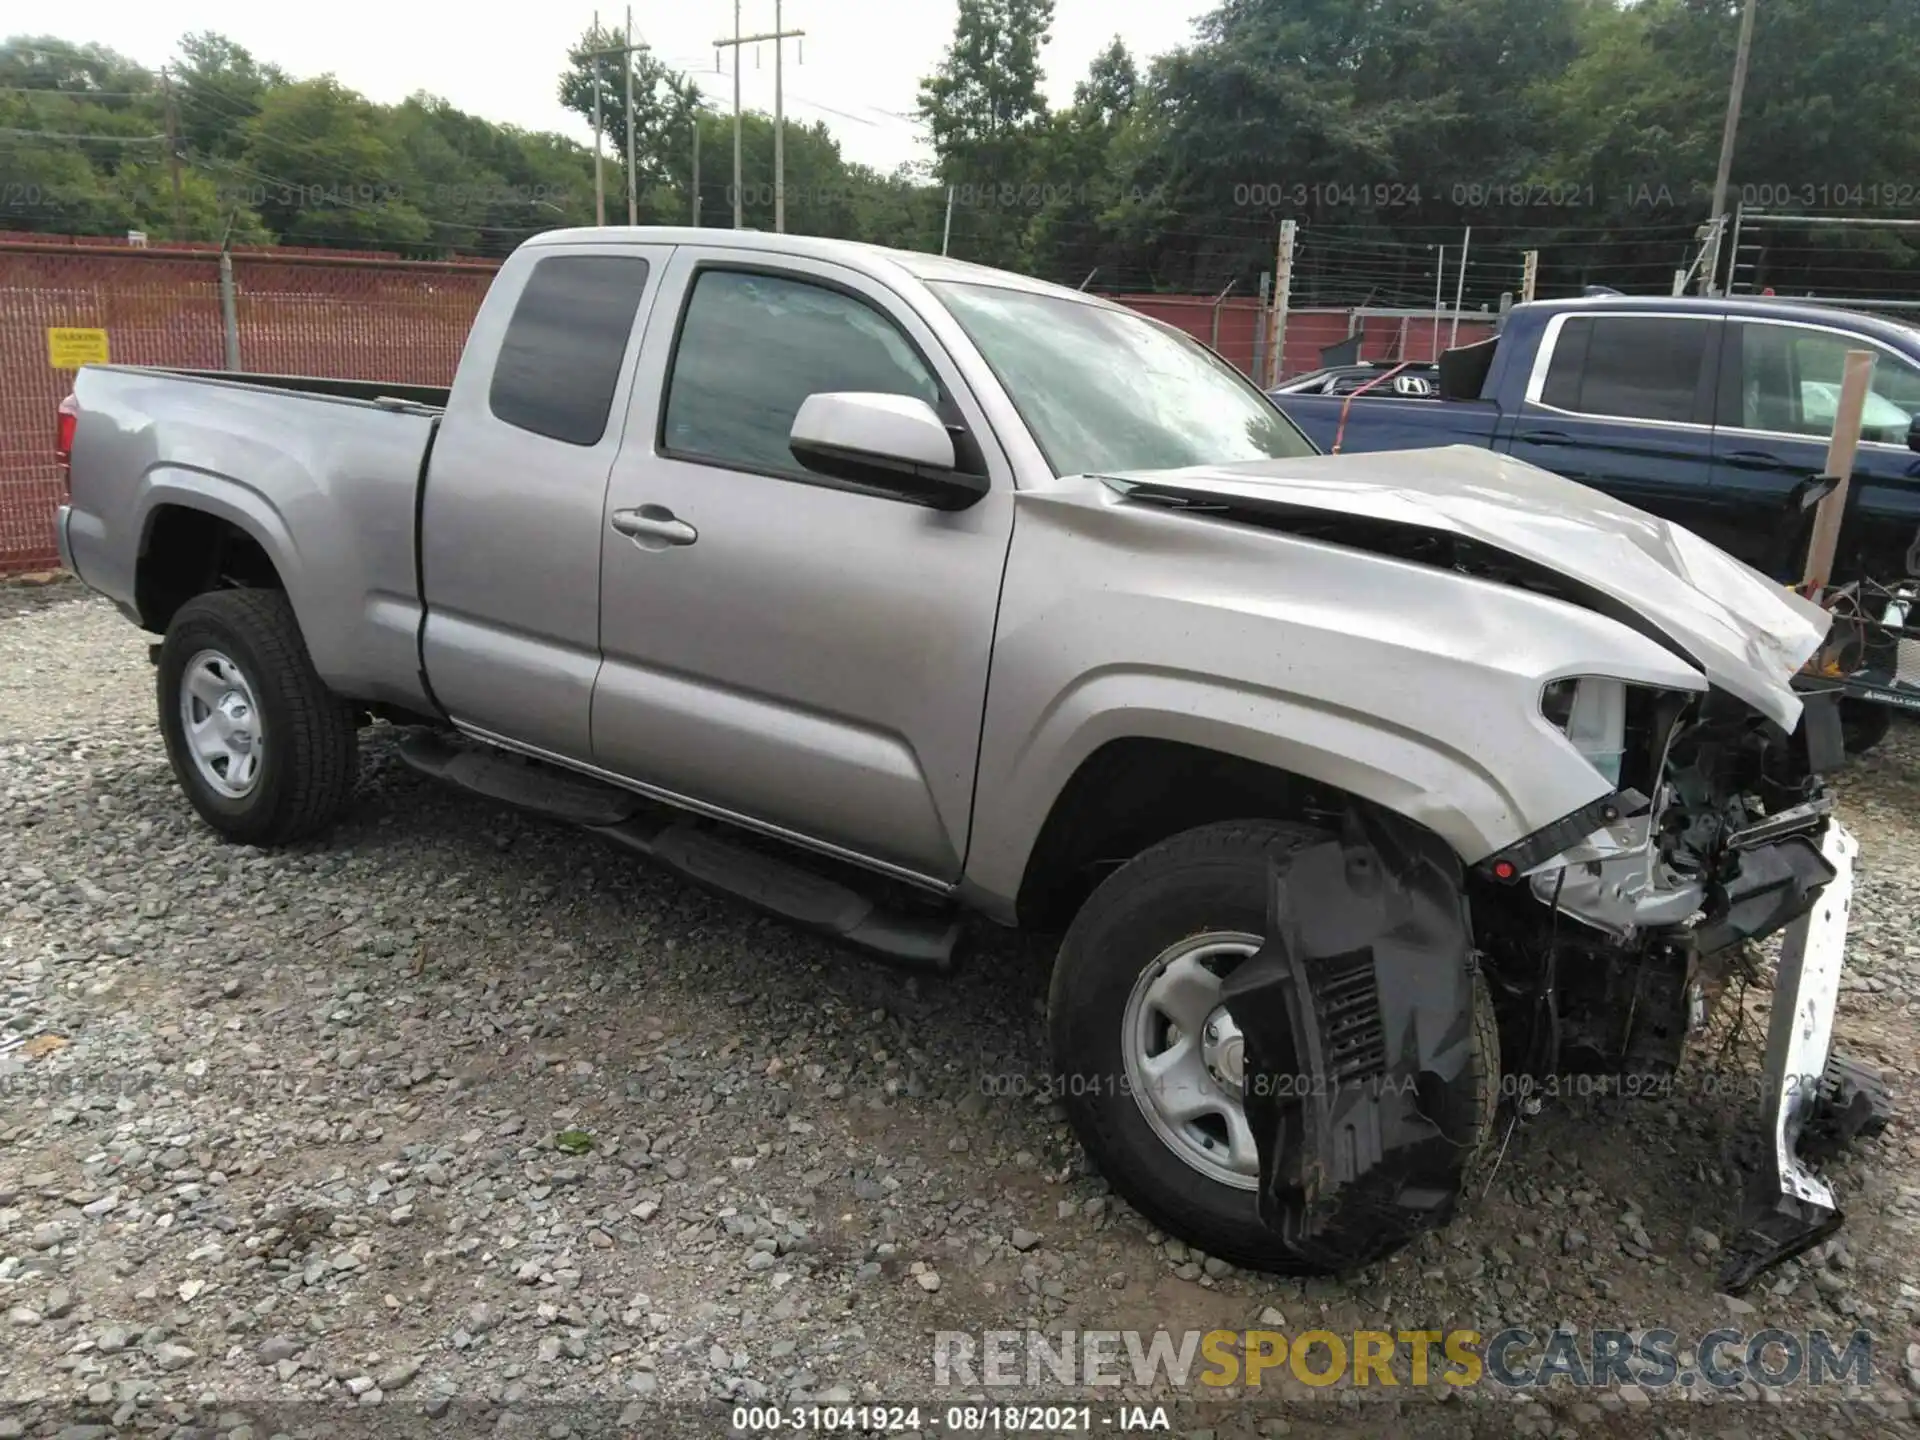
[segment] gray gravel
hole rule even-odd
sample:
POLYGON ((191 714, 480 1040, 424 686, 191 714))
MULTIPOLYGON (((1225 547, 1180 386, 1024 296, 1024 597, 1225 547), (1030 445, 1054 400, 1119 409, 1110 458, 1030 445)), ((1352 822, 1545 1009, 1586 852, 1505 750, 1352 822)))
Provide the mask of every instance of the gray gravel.
MULTIPOLYGON (((1652 1427, 1676 1434, 1884 1434, 1914 1414, 1920 1367, 1920 1141, 1902 1124, 1833 1168, 1851 1214, 1844 1232, 1740 1302, 1714 1295, 1711 1268, 1739 1196, 1734 1154, 1751 1107, 1693 1083, 1661 1101, 1571 1101, 1514 1130, 1486 1194, 1449 1230, 1346 1283, 1253 1277, 1155 1233, 1089 1173, 1055 1108, 1019 1090, 1044 1075, 1045 947, 991 935, 955 982, 907 979, 650 870, 569 831, 434 786, 398 764, 389 730, 369 732, 358 804, 328 842, 268 854, 219 842, 175 791, 153 723, 148 638, 74 588, 0 592, 0 1046, 0 1179, 0 1437, 115 1424, 264 1436, 364 1413, 449 1417, 441 1434, 514 1427, 556 1436, 623 1413, 631 1433, 724 1433, 693 1401, 932 1400, 931 1333, 980 1327, 1393 1329, 1591 1326, 1875 1329, 1876 1383, 1861 1397, 1749 1391, 1651 1402, 1652 1427)), ((1920 1003, 1920 729, 1903 727, 1844 783, 1866 862, 1842 1032, 1913 1103, 1920 1003)), ((1288 1383, 1213 1413, 1179 1412, 1190 1433, 1570 1434, 1644 1418, 1644 1392, 1400 1398, 1288 1383)), ((1752 1047, 1695 1062, 1687 1076, 1737 1072, 1752 1047)))

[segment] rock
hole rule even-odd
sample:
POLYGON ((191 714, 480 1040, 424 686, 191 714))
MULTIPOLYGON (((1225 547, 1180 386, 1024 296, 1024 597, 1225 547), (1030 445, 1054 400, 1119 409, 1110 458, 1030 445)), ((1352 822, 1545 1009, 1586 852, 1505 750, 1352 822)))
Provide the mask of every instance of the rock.
POLYGON ((35 1226, 29 1238, 29 1245, 33 1250, 42 1252, 56 1248, 64 1238, 64 1228, 56 1222, 46 1222, 35 1226))
POLYGON ((914 1278, 922 1290, 928 1293, 937 1293, 941 1287, 941 1279, 937 1273, 929 1269, 921 1271, 914 1278))
POLYGON ((378 1388, 384 1392, 393 1392, 405 1387, 416 1377, 421 1367, 421 1362, 416 1359, 409 1359, 394 1364, 384 1369, 375 1377, 378 1388))
POLYGON ((1687 1243, 1689 1250, 1709 1256, 1719 1253, 1721 1246, 1720 1238, 1715 1233, 1700 1226, 1694 1226, 1687 1233, 1687 1243))
POLYGON ((43 1322, 42 1313, 24 1305, 15 1305, 8 1310, 8 1320, 10 1324, 22 1327, 37 1326, 43 1322))
POLYGON ((50 1290, 41 1308, 42 1317, 50 1320, 65 1318, 70 1312, 74 1303, 70 1290, 64 1286, 57 1286, 50 1290))
POLYGON ((1043 1238, 1039 1233, 1023 1228, 1016 1227, 1011 1233, 1010 1243, 1015 1250, 1023 1253, 1031 1251, 1041 1243, 1043 1238))
POLYGON ((96 1336, 95 1343, 96 1350, 105 1354, 117 1354, 126 1350, 132 1340, 131 1332, 123 1326, 109 1325, 96 1336))
POLYGON ((304 1349, 304 1343, 286 1335, 275 1335, 262 1342, 256 1349, 256 1357, 263 1365, 275 1365, 282 1361, 291 1359, 304 1349))
POLYGON ((376 1389, 376 1383, 373 1377, 364 1374, 354 1376, 345 1382, 348 1392, 357 1398, 363 1396, 376 1389))
POLYGON ((165 1342, 154 1347, 151 1353, 155 1365, 161 1370, 171 1372, 181 1370, 194 1363, 199 1357, 198 1352, 187 1346, 172 1342, 165 1342))
POLYGON ((1722 1304, 1729 1314, 1735 1316, 1747 1316, 1755 1313, 1756 1307, 1750 1302, 1741 1298, 1725 1294, 1721 1294, 1719 1298, 1722 1304))

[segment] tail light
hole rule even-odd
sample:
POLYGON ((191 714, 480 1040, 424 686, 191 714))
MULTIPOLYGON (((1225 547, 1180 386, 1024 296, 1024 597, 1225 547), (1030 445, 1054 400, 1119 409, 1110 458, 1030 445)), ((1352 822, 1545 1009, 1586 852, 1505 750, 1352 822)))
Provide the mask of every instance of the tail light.
POLYGON ((60 402, 57 412, 57 427, 55 457, 60 469, 60 476, 63 487, 70 492, 70 474, 71 458, 79 411, 76 397, 70 393, 60 402))

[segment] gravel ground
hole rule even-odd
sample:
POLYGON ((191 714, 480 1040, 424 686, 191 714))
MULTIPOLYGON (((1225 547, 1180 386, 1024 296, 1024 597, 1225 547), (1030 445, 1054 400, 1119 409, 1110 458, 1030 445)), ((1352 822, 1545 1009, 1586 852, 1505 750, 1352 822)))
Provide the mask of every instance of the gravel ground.
MULTIPOLYGON (((27 1038, 0 1058, 0 1438, 113 1426, 249 1437, 367 1423, 563 1436, 616 1420, 631 1434, 726 1434, 728 1401, 933 1401, 932 1332, 983 1327, 1368 1329, 1664 1327, 1694 1339, 1718 1326, 1875 1331, 1874 1381, 1865 1391, 1739 1390, 1424 1393, 1285 1384, 1169 1412, 1187 1434, 1888 1434, 1920 1412, 1920 1140, 1901 1122, 1830 1169, 1850 1214, 1841 1237, 1773 1275, 1743 1303, 1714 1294, 1712 1259, 1738 1202, 1737 1146, 1752 1108, 1731 1083, 1755 1047, 1692 1059, 1671 1099, 1569 1101, 1515 1127, 1486 1191, 1449 1230, 1346 1283, 1285 1281, 1239 1272, 1156 1234, 1089 1174, 1056 1109, 1023 1089, 1045 1075, 1043 948, 992 936, 956 981, 907 979, 673 880, 574 833, 435 786, 398 763, 389 730, 369 732, 357 806, 329 841, 270 854, 221 843, 175 791, 154 724, 148 641, 105 604, 63 586, 0 589, 0 1037, 27 1038)), ((1904 1108, 1914 1101, 1920 1003, 1920 728, 1904 727, 1844 780, 1844 808, 1864 847, 1842 1042, 1885 1069, 1904 1108)))

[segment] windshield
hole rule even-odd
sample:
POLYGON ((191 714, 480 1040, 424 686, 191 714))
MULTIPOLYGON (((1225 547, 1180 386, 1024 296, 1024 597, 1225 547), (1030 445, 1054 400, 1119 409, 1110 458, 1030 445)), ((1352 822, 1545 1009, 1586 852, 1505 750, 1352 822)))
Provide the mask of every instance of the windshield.
POLYGON ((1140 315, 1062 297, 970 283, 935 282, 932 286, 1005 387, 1056 475, 1122 472, 1314 455, 1313 446, 1262 393, 1205 347, 1140 315))

